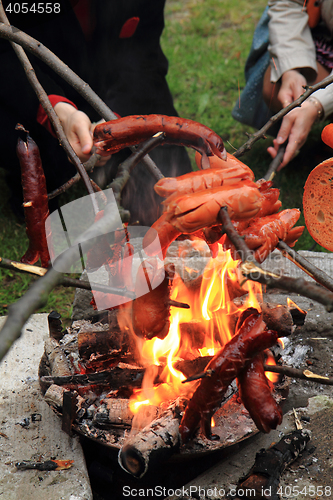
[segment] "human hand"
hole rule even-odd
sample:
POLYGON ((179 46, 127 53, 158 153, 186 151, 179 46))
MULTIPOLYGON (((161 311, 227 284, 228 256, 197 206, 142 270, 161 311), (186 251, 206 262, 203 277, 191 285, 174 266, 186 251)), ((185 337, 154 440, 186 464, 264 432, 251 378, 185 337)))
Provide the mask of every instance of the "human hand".
POLYGON ((280 146, 288 140, 288 143, 282 161, 277 170, 279 171, 288 164, 295 154, 305 142, 310 131, 318 116, 318 108, 312 101, 304 101, 301 106, 292 110, 284 117, 276 139, 273 140, 273 147, 269 147, 267 151, 274 159, 280 146))
MULTIPOLYGON (((60 120, 67 138, 75 152, 82 162, 86 162, 90 157, 93 144, 93 130, 94 126, 87 115, 83 112, 78 110, 68 103, 60 102, 53 107, 60 120)), ((105 156, 98 161, 97 166, 102 166, 109 160, 110 156, 105 156)), ((99 153, 98 150, 95 152, 99 153)))
POLYGON ((285 107, 291 103, 303 94, 305 90, 303 87, 307 85, 307 82, 304 76, 296 70, 289 70, 284 73, 281 78, 281 86, 279 91, 277 97, 283 107, 285 107))

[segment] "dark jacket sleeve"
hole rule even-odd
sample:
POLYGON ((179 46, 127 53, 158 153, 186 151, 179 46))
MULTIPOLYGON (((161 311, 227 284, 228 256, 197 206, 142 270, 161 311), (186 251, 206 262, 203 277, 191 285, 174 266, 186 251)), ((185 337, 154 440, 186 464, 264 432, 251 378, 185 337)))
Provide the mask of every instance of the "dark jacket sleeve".
MULTIPOLYGON (((79 25, 70 5, 67 0, 60 0, 60 13, 39 15, 8 13, 8 17, 13 26, 20 29, 39 41, 51 50, 74 70, 81 71, 79 66, 85 51, 84 38, 79 25)), ((39 103, 38 99, 28 80, 20 63, 8 40, 0 40, 0 65, 3 75, 0 80, 0 109, 6 108, 6 114, 11 113, 17 121, 30 123, 36 119, 39 103)), ((59 77, 46 65, 27 51, 28 56, 36 73, 37 77, 47 94, 52 94, 64 96, 71 100, 80 100, 72 88, 59 77)))

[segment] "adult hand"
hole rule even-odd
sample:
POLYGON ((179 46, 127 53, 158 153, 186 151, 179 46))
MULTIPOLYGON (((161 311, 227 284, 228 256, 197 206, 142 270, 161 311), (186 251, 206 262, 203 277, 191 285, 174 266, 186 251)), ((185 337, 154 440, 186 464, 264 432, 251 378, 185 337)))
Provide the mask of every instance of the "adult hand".
MULTIPOLYGON (((86 162, 90 157, 93 144, 93 126, 88 116, 83 112, 78 110, 68 103, 60 102, 53 106, 61 122, 67 138, 75 152, 82 162, 86 162)), ((103 156, 96 165, 100 166, 104 165, 111 156, 103 156)))
POLYGON ((289 70, 284 73, 281 78, 281 86, 279 91, 277 97, 283 107, 285 107, 291 103, 303 94, 305 90, 303 87, 307 85, 307 82, 304 76, 296 70, 289 70))
POLYGON ((292 110, 284 117, 276 139, 273 140, 273 147, 269 147, 267 151, 274 159, 280 146, 288 140, 288 142, 283 159, 278 169, 279 170, 286 166, 295 155, 295 154, 305 142, 310 131, 318 116, 318 108, 312 101, 304 101, 301 106, 292 110))

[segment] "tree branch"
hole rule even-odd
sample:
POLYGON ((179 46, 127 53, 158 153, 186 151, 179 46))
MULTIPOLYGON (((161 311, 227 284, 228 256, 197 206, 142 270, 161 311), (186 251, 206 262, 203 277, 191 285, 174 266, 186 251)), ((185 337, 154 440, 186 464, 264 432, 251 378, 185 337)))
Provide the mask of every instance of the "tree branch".
MULTIPOLYGON (((91 200, 96 214, 98 211, 97 203, 95 201, 94 191, 89 178, 80 160, 71 146, 64 132, 60 121, 52 106, 46 93, 37 78, 34 70, 29 60, 22 47, 11 41, 12 46, 26 74, 28 81, 37 95, 38 99, 46 113, 52 124, 60 144, 64 149, 78 171, 85 184, 87 191, 91 196, 91 200)), ((3 8, 1 0, 0 1, 0 17, 1 21, 8 25, 9 29, 11 29, 8 19, 3 8)))
MULTIPOLYGON (((61 280, 59 281, 58 285, 83 289, 88 290, 100 291, 101 292, 124 296, 130 298, 132 301, 135 297, 135 293, 129 290, 111 287, 106 285, 102 285, 88 281, 62 276, 61 280)), ((41 276, 39 277, 45 276, 48 270, 44 268, 33 265, 26 264, 8 259, 0 257, 0 268, 3 268, 32 275, 41 276)))
POLYGON ((278 244, 277 247, 281 252, 284 256, 290 260, 317 282, 325 287, 329 290, 333 292, 333 282, 332 278, 323 271, 312 264, 294 250, 288 246, 285 242, 281 240, 278 244))
POLYGON ((222 207, 219 212, 218 216, 222 224, 224 232, 226 233, 228 237, 235 247, 236 250, 239 257, 242 261, 255 262, 254 256, 251 250, 247 246, 243 238, 239 234, 233 225, 228 212, 227 207, 222 207))
POLYGON ((108 188, 113 188, 113 192, 118 205, 120 205, 120 201, 121 193, 127 182, 130 176, 130 173, 135 166, 140 162, 145 155, 165 139, 164 133, 160 132, 143 143, 133 152, 131 156, 126 159, 121 165, 119 165, 117 174, 115 178, 108 188))
MULTIPOLYGON (((96 93, 91 89, 89 85, 76 74, 51 51, 38 41, 16 28, 14 32, 10 26, 0 24, 0 37, 16 43, 20 45, 26 50, 32 53, 50 67, 70 85, 97 111, 99 115, 107 121, 113 120, 118 118, 96 93)), ((156 165, 150 157, 146 156, 142 160, 145 166, 152 175, 158 180, 164 177, 156 165)), ((134 147, 129 149, 135 151, 134 147)))
MULTIPOLYGON (((10 348, 14 341, 20 337, 22 329, 25 323, 34 312, 45 305, 49 295, 55 286, 60 285, 63 278, 63 274, 57 271, 52 266, 43 277, 35 281, 23 297, 9 307, 8 317, 0 333, 0 360, 3 358, 10 348)), ((76 259, 78 244, 82 241, 91 240, 92 245, 95 238, 110 231, 113 231, 117 223, 118 217, 114 212, 112 205, 107 205, 104 210, 104 216, 98 221, 88 228, 77 240, 73 242, 73 246, 61 254, 57 259, 59 267, 64 268, 69 268, 76 259)), ((123 215, 119 209, 120 215, 123 215)))
POLYGON ((276 157, 272 160, 266 173, 263 178, 268 181, 271 181, 274 177, 277 170, 283 159, 284 154, 286 149, 286 145, 284 144, 279 146, 276 157))
POLYGON ((245 278, 253 280, 272 288, 278 288, 302 295, 323 304, 329 312, 333 311, 333 293, 316 285, 310 283, 301 278, 297 279, 279 275, 263 270, 254 260, 252 252, 248 248, 244 240, 238 234, 231 221, 227 210, 221 208, 219 215, 221 221, 225 232, 234 245, 242 261, 239 265, 239 268, 245 278))
POLYGON ((259 140, 259 139, 264 138, 267 132, 271 126, 286 115, 290 111, 295 108, 300 106, 311 94, 317 90, 327 87, 329 84, 333 83, 333 75, 330 75, 317 84, 307 87, 304 93, 300 97, 271 117, 265 125, 260 129, 249 137, 249 139, 239 148, 235 151, 234 156, 237 158, 243 155, 252 148, 253 144, 259 140))
MULTIPOLYGON (((276 373, 283 376, 287 376, 293 378, 301 379, 326 385, 333 385, 333 379, 325 376, 318 375, 314 373, 309 370, 302 370, 287 366, 275 365, 264 364, 264 371, 276 373)), ((210 377, 212 374, 212 370, 206 370, 199 373, 194 374, 186 378, 182 383, 186 383, 204 378, 210 377)), ((205 356, 205 366, 207 366, 213 356, 205 356)))
MULTIPOLYGON (((50 193, 48 195, 48 200, 50 200, 59 195, 63 193, 68 189, 77 183, 81 178, 80 174, 78 173, 61 186, 50 193)), ((96 164, 99 160, 101 156, 95 153, 89 158, 89 160, 83 164, 84 167, 87 173, 93 170, 96 164)), ((89 182, 92 182, 91 178, 89 182)))
POLYGON ((306 380, 326 385, 333 385, 333 379, 325 376, 318 375, 314 373, 309 370, 301 370, 286 366, 274 365, 270 365, 264 364, 265 371, 277 373, 286 376, 294 378, 306 380))

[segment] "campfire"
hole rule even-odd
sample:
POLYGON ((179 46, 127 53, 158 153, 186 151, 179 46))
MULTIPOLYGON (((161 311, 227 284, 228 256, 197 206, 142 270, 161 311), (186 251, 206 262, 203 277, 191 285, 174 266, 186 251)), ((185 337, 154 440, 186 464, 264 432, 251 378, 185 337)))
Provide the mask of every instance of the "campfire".
MULTIPOLYGON (((112 154, 128 146, 134 153, 118 170, 115 180, 108 186, 114 194, 114 205, 98 206, 96 190, 105 197, 85 172, 93 168, 97 159, 94 154, 84 168, 67 141, 61 126, 52 118, 52 109, 47 110, 59 140, 77 168, 79 174, 52 193, 48 193, 37 146, 25 131, 18 145, 24 192, 24 207, 29 247, 19 263, 0 258, 1 266, 43 276, 27 295, 27 300, 12 307, 2 333, 2 357, 19 335, 26 318, 39 307, 46 294, 59 284, 93 290, 95 305, 98 297, 125 296, 115 304, 105 304, 106 313, 102 322, 80 321, 63 331, 58 313, 49 314, 50 333, 39 368, 40 384, 46 400, 61 417, 63 430, 70 434, 73 429, 91 439, 119 450, 119 465, 137 478, 172 456, 202 454, 238 443, 259 430, 267 433, 282 421, 281 403, 287 392, 287 385, 281 384, 279 372, 296 374, 284 366, 282 358, 274 355, 274 346, 304 321, 305 313, 294 306, 273 306, 263 299, 261 286, 252 281, 255 273, 259 282, 301 294, 333 310, 332 279, 308 267, 291 248, 303 232, 303 227, 294 227, 300 215, 299 209, 280 210, 279 190, 274 188, 271 180, 255 180, 252 170, 237 159, 264 133, 255 134, 233 155, 227 154, 222 139, 204 125, 182 118, 157 115, 130 116, 118 119, 67 66, 66 77, 106 120, 94 129, 94 144, 100 154, 112 154), (121 195, 131 171, 140 160, 156 181, 154 189, 163 199, 164 212, 145 236, 143 246, 147 254, 134 273, 132 241, 121 223, 129 218, 121 203, 121 195), (62 254, 52 255, 54 248, 50 241, 48 200, 69 188, 81 177, 85 183, 94 212, 90 227, 71 240, 76 242, 62 254), (166 179, 147 155, 152 148, 162 144, 177 144, 195 148, 198 171, 178 178, 166 179), (104 285, 59 276, 69 271, 80 244, 102 234, 106 237, 88 254, 88 267, 104 267, 109 281, 104 285), (266 272, 259 266, 276 247, 325 288, 266 272), (203 270, 198 270, 182 255, 165 259, 174 241, 180 244, 183 237, 191 239, 191 246, 202 256, 208 247, 212 257, 203 270), (106 235, 116 229, 107 225, 108 219, 114 221, 119 214, 115 239, 110 242, 106 235), (161 255, 153 248, 156 240, 160 242, 161 255), (173 262, 182 260, 182 269, 173 262), (184 280, 184 274, 190 275, 192 280, 184 280), (35 266, 40 259, 42 269, 35 266)), ((273 469, 280 471, 303 450, 309 437, 300 431, 296 447, 294 433, 276 445, 275 453, 280 459, 273 469)), ((273 447, 262 452, 254 469, 261 478, 257 484, 263 489, 267 478, 266 461, 273 447)), ((332 380, 304 370, 299 377, 331 384, 332 380)), ((320 229, 325 218, 322 211, 312 214, 313 200, 310 192, 310 215, 320 229)), ((52 470, 62 462, 68 465, 71 461, 51 461, 52 470)), ((43 107, 52 108, 45 93, 43 107)), ((21 462, 21 468, 32 465, 21 462)), ((65 209, 61 225, 66 219, 65 209)))
POLYGON ((266 349, 276 343, 278 337, 289 335, 294 331, 295 324, 304 321, 304 313, 297 320, 294 306, 274 306, 263 301, 261 285, 251 281, 243 281, 238 267, 239 261, 233 259, 230 250, 224 251, 220 244, 217 257, 208 259, 206 246, 200 239, 185 243, 207 263, 202 273, 191 266, 191 258, 186 258, 183 242, 179 242, 178 249, 182 259, 167 259, 164 264, 167 269, 163 282, 145 298, 146 304, 159 287, 163 288, 164 297, 163 306, 170 314, 168 331, 161 338, 138 335, 134 313, 136 301, 130 301, 111 311, 106 315, 104 324, 95 324, 85 321, 77 321, 68 333, 63 334, 56 314, 50 315, 50 336, 40 368, 40 378, 46 401, 62 416, 64 428, 69 432, 72 426, 80 433, 119 449, 119 462, 122 467, 136 477, 142 477, 152 465, 165 460, 173 454, 194 454, 223 448, 240 441, 260 430, 267 432, 281 422, 282 414, 279 405, 286 393, 286 385, 272 386, 279 381, 279 374, 266 371, 275 360, 270 350, 266 349), (195 402, 203 382, 212 393, 207 395, 206 401, 195 402), (186 408, 190 408, 190 423, 195 412, 195 422, 189 436, 186 430, 186 408), (229 373, 222 388, 215 375, 226 377, 218 372, 220 361, 223 365, 223 373, 229 373), (257 406, 268 406, 269 415, 257 416, 257 406), (252 399, 259 389, 250 384, 261 384, 257 402, 252 399), (255 383, 247 366, 251 367, 258 379, 255 383), (211 408, 211 400, 218 392, 216 405, 211 408), (242 403, 242 398, 253 415, 253 420, 242 403), (175 272, 174 260, 181 261, 181 269, 177 263, 175 272), (184 272, 193 279, 183 280, 184 272), (221 358, 222 351, 227 352, 226 359, 221 358), (239 359, 239 349, 245 350, 239 359), (203 409, 208 415, 203 419, 203 409), (229 363, 230 354, 234 359, 229 363))
MULTIPOLYGON (((48 216, 46 190, 41 214, 37 214, 28 188, 24 197, 30 246, 22 260, 27 271, 46 250, 53 268, 46 273, 51 285, 60 273, 69 272, 76 258, 84 259, 89 282, 82 284, 93 291, 92 302, 96 309, 107 311, 102 326, 89 323, 76 324, 65 334, 56 315, 50 316, 50 334, 40 366, 40 380, 45 399, 62 417, 63 429, 70 434, 73 429, 90 438, 118 449, 120 466, 137 478, 173 455, 190 455, 220 449, 234 444, 259 431, 267 433, 282 423, 281 402, 285 395, 285 387, 277 387, 282 359, 276 360, 271 351, 281 338, 292 334, 296 325, 304 321, 305 313, 289 307, 270 305, 263 300, 261 286, 256 281, 281 284, 286 280, 275 273, 266 272, 259 266, 276 247, 290 250, 305 228, 295 225, 300 215, 299 209, 280 210, 279 190, 273 187, 272 181, 256 180, 250 168, 226 152, 222 141, 216 134, 200 124, 175 117, 131 117, 103 124, 95 129, 95 142, 108 154, 129 145, 128 140, 138 142, 155 132, 152 142, 184 143, 197 150, 196 160, 199 170, 176 178, 165 178, 158 173, 154 189, 163 199, 163 214, 142 234, 143 229, 121 222, 126 215, 120 205, 122 189, 130 171, 152 145, 150 140, 122 165, 109 189, 87 197, 92 211, 89 216, 82 198, 73 202, 82 208, 74 218, 69 206, 62 210, 62 220, 57 211, 48 216), (181 251, 184 240, 206 265, 198 270, 181 251), (34 218, 46 223, 38 239, 34 231, 34 218), (127 140, 127 127, 134 125, 135 135, 127 140), (166 125, 162 135, 158 132, 161 122, 166 125), (178 254, 170 254, 171 248, 178 248, 178 254)), ((21 155, 22 166, 26 166, 26 151, 36 147, 27 136, 21 155)), ((318 296, 317 291, 307 285, 307 296, 318 296)), ((39 190, 44 177, 39 174, 39 190)))

